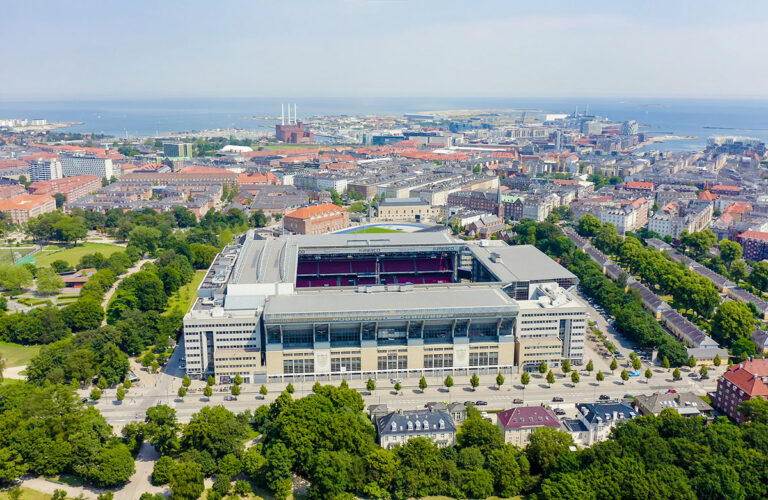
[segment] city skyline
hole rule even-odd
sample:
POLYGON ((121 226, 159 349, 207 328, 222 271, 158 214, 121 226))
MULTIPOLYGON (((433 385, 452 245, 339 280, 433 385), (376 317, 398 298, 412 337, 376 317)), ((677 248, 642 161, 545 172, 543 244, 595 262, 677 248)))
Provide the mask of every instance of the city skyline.
POLYGON ((661 6, 655 3, 618 5, 606 2, 555 2, 543 7, 502 2, 463 3, 457 2, 376 2, 348 1, 279 5, 227 2, 214 7, 202 2, 152 4, 141 1, 126 5, 81 2, 75 5, 41 1, 33 8, 21 2, 7 2, 0 24, 0 41, 11 49, 0 55, 0 63, 16 75, 0 87, 0 100, 231 97, 268 97, 290 95, 298 97, 470 97, 592 97, 768 97, 762 82, 768 75, 768 70, 758 64, 768 6, 756 3, 731 5, 725 12, 715 2, 684 2, 661 6))

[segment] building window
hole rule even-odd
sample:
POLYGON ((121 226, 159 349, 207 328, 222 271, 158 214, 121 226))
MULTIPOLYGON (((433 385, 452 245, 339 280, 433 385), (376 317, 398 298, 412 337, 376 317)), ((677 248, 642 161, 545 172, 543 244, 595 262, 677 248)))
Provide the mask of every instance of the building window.
POLYGON ((470 352, 469 365, 471 366, 493 366, 498 365, 498 352, 470 352))
POLYGON ((340 372, 361 371, 361 362, 360 357, 333 357, 331 360, 331 372, 340 372))
POLYGON ((437 354, 424 354, 424 368, 449 368, 453 366, 453 353, 441 353, 437 354))
POLYGON ((378 370, 382 371, 387 370, 403 370, 407 369, 407 356, 402 356, 395 353, 390 353, 392 354, 379 355, 378 360, 378 370))
POLYGON ((314 373, 314 359, 289 359, 283 361, 284 367, 284 374, 289 374, 314 373))

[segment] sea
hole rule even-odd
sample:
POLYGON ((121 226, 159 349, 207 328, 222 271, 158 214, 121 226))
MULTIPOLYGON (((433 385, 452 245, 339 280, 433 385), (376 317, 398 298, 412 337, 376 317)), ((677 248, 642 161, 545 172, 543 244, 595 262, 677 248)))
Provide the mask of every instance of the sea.
POLYGON ((281 102, 296 103, 299 117, 353 115, 397 115, 445 110, 471 109, 484 110, 524 110, 554 113, 578 113, 595 115, 617 121, 637 120, 641 130, 656 135, 697 136, 696 140, 681 140, 655 144, 649 148, 666 151, 688 151, 701 149, 710 135, 736 135, 759 138, 768 143, 768 100, 613 98, 318 98, 287 99, 247 98, 199 99, 92 100, 64 101, 0 101, 0 118, 41 118, 53 122, 82 122, 82 124, 62 129, 74 132, 94 132, 122 138, 146 137, 171 132, 189 132, 214 129, 272 130, 280 114, 281 102))

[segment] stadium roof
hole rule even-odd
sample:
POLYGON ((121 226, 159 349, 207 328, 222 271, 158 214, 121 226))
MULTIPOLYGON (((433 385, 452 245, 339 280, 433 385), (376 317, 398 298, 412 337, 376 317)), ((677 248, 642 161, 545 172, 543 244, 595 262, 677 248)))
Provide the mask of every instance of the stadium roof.
POLYGON ((575 275, 533 246, 529 245, 510 246, 503 243, 497 246, 470 246, 471 250, 477 259, 493 274, 502 282, 551 281, 558 279, 576 279, 575 275), (497 259, 493 254, 499 255, 497 259))

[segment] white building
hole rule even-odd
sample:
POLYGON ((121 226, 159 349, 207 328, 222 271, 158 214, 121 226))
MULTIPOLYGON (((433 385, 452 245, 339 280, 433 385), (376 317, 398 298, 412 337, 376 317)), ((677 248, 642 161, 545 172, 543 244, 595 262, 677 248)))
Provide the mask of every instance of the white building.
POLYGON ((105 158, 93 155, 75 155, 66 155, 61 157, 62 177, 69 177, 83 175, 95 175, 101 178, 110 178, 114 175, 112 158, 105 158))
POLYGON ((43 181, 63 178, 62 177, 62 163, 57 159, 46 159, 40 158, 29 162, 30 180, 32 182, 43 181))
POLYGON ((583 446, 589 446, 597 442, 607 439, 612 428, 619 423, 627 421, 638 416, 637 411, 627 403, 611 401, 613 402, 582 403, 576 405, 578 417, 575 422, 565 420, 565 426, 571 433, 576 443, 583 446))

